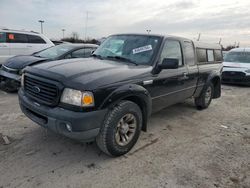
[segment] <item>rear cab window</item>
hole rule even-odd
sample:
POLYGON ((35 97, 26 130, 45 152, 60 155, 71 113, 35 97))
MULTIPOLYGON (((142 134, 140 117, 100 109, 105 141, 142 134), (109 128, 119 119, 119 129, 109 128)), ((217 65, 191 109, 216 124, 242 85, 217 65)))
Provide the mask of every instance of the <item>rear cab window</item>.
POLYGON ((0 43, 6 43, 6 33, 4 32, 0 32, 0 43))
POLYGON ((207 56, 206 49, 201 49, 199 48, 196 50, 197 54, 197 59, 199 63, 206 63, 207 61, 207 56))
POLYGON ((213 50, 214 49, 204 49, 198 48, 196 49, 197 59, 198 63, 202 64, 207 63, 222 62, 223 60, 223 58, 222 51, 217 49, 213 50))
POLYGON ((214 50, 215 61, 223 61, 223 55, 221 50, 214 50))
POLYGON ((214 51, 212 50, 207 50, 207 58, 208 62, 214 62, 215 58, 214 60, 214 51))

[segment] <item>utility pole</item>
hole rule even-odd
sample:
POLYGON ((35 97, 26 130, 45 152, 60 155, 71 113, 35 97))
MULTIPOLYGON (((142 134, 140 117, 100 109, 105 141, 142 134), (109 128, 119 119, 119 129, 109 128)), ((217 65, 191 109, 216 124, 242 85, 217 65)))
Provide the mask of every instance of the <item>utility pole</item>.
POLYGON ((88 20, 88 11, 86 12, 86 16, 85 29, 85 42, 87 39, 87 34, 88 20))
POLYGON ((201 34, 200 32, 197 39, 198 42, 200 40, 201 34))
POLYGON ((147 29, 149 30, 146 30, 149 35, 151 31, 152 30, 147 29))
POLYGON ((62 29, 63 38, 61 39, 64 39, 64 35, 65 29, 62 29))
POLYGON ((43 23, 46 21, 42 20, 39 20, 37 21, 41 23, 41 32, 43 35, 43 23))
POLYGON ((222 38, 220 38, 219 43, 220 45, 222 41, 222 38))

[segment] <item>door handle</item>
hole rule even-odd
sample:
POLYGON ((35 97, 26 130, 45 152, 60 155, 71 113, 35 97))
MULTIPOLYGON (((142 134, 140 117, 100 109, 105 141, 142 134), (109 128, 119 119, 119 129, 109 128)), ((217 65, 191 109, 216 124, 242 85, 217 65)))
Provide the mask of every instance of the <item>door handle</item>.
POLYGON ((183 78, 188 79, 188 76, 186 75, 188 75, 185 71, 183 74, 183 78))
POLYGON ((0 45, 0 47, 4 47, 5 48, 9 46, 5 45, 0 45))
POLYGON ((178 80, 181 81, 188 80, 190 78, 186 75, 189 75, 185 72, 184 72, 182 77, 179 77, 178 80))
POLYGON ((29 46, 26 47, 33 47, 31 46, 27 45, 29 46))

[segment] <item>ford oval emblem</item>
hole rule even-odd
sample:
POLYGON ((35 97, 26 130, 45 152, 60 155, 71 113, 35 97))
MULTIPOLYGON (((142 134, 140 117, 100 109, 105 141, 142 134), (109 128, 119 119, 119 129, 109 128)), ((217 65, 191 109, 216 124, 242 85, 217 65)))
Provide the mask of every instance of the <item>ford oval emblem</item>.
POLYGON ((33 88, 32 88, 34 93, 40 93, 41 90, 40 89, 38 86, 33 86, 33 88))

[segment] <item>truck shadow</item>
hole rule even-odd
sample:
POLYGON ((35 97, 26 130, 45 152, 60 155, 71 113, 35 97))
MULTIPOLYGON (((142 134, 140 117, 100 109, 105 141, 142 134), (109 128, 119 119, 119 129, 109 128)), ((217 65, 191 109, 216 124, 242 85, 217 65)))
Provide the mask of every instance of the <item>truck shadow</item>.
MULTIPOLYGON (((18 145, 21 147, 25 146, 25 153, 29 155, 29 151, 35 151, 33 156, 35 156, 40 152, 39 157, 44 158, 60 158, 61 155, 64 158, 69 155, 71 159, 74 158, 73 161, 83 160, 88 161, 93 159, 97 159, 97 158, 101 160, 105 159, 109 159, 110 157, 101 152, 95 143, 96 142, 86 143, 82 143, 65 137, 43 128, 31 122, 31 130, 28 132, 26 132, 22 140, 18 145)), ((197 111, 193 104, 191 100, 188 100, 183 103, 180 103, 162 110, 153 114, 150 119, 148 126, 150 129, 146 134, 150 134, 150 131, 154 131, 155 128, 162 126, 161 124, 156 123, 159 119, 168 120, 174 118, 180 118, 186 115, 192 114, 197 112, 197 111)), ((49 159, 46 161, 48 162, 51 160, 49 159)))
POLYGON ((132 151, 128 154, 122 157, 114 158, 108 156, 101 152, 95 143, 80 143, 54 133, 38 126, 30 121, 27 130, 22 134, 22 138, 15 141, 11 144, 7 146, 0 146, 0 156, 3 161, 11 161, 9 168, 14 168, 18 171, 22 171, 24 167, 26 174, 24 176, 18 173, 15 174, 15 179, 20 179, 20 181, 31 181, 42 176, 60 175, 65 171, 69 171, 75 174, 79 174, 80 175, 86 172, 98 172, 102 169, 107 168, 112 164, 126 161, 136 153, 147 148, 149 146, 158 142, 159 138, 159 130, 162 130, 167 124, 161 122, 161 120, 167 121, 169 119, 176 118, 180 118, 189 114, 197 111, 190 100, 184 102, 165 109, 157 113, 153 114, 149 123, 149 129, 147 133, 142 133, 142 134, 138 142, 132 151))

